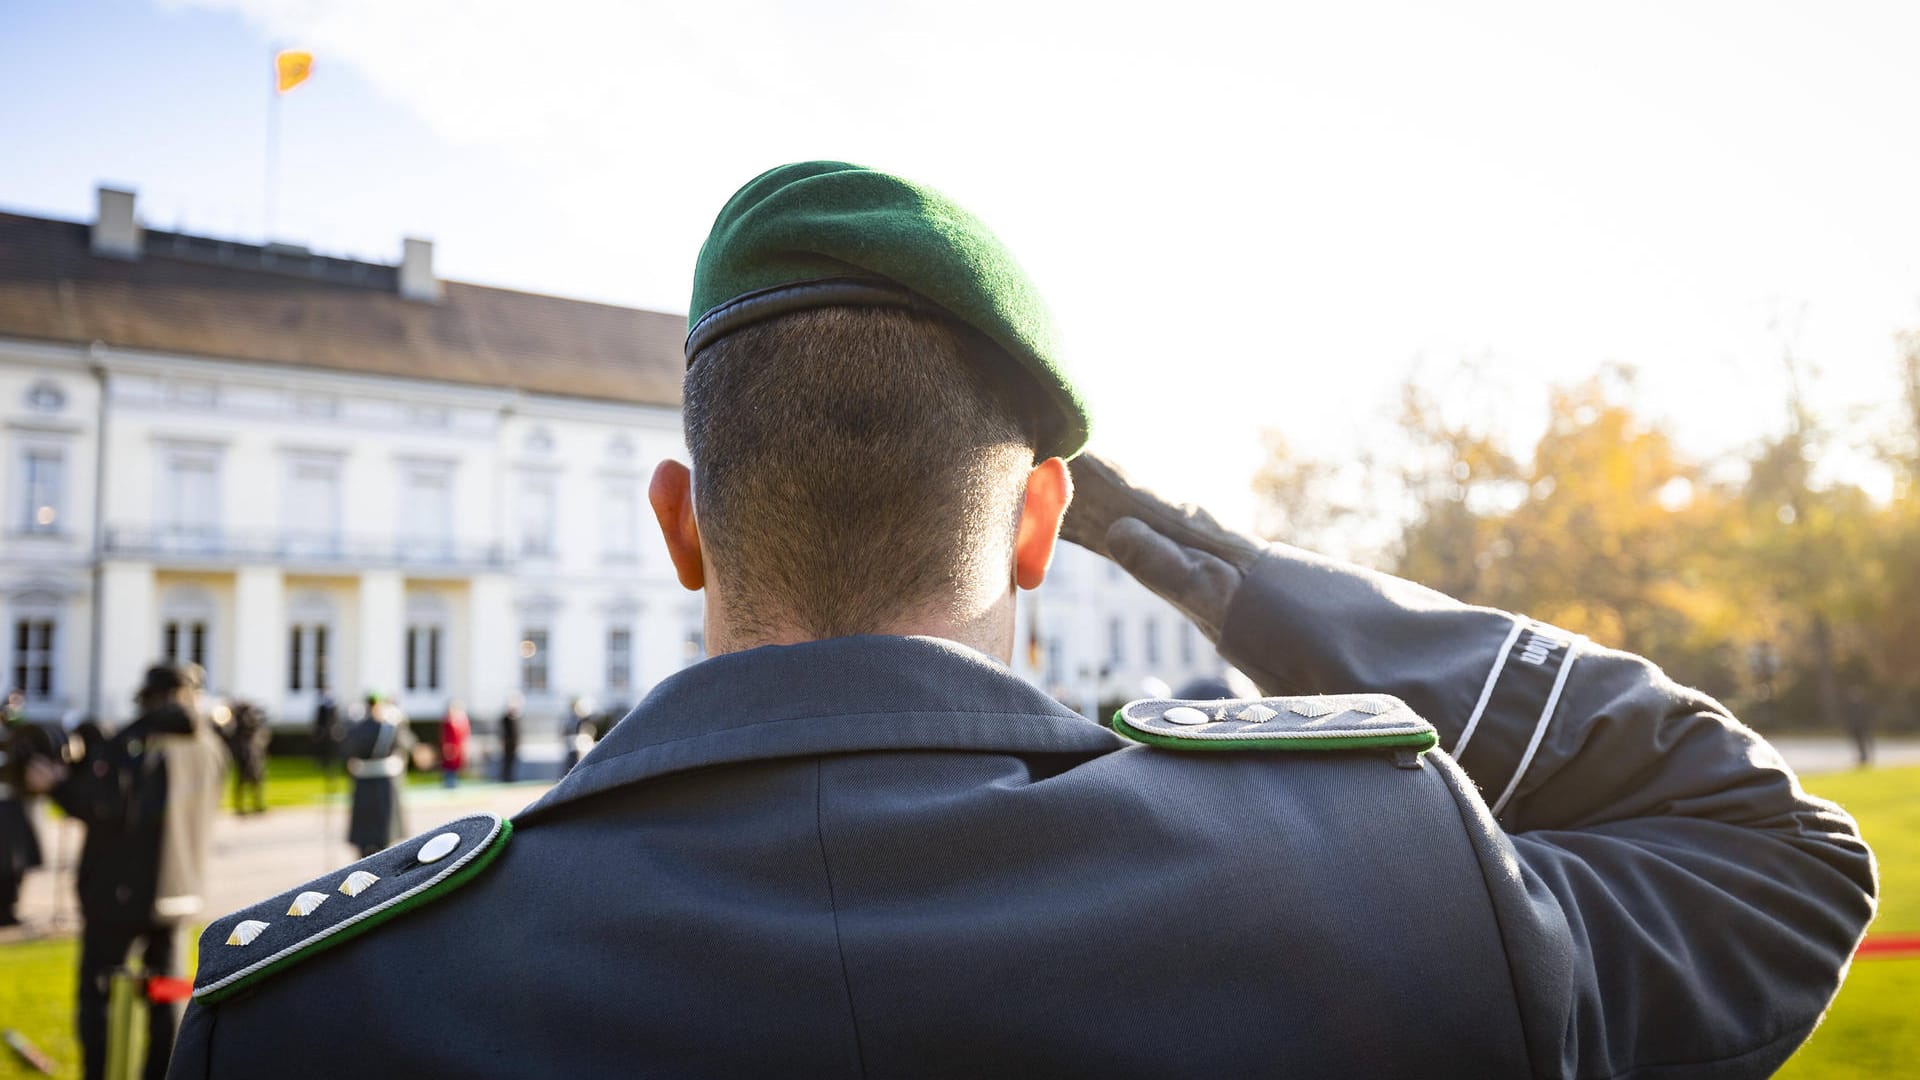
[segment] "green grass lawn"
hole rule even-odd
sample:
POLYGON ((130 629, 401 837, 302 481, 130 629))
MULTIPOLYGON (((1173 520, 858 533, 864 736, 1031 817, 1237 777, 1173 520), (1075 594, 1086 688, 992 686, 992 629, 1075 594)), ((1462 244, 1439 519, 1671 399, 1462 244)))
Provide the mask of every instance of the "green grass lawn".
MULTIPOLYGON (((1812 1038, 1778 1075, 1799 1080, 1846 1080, 1913 1075, 1920 1060, 1920 957, 1856 960, 1836 1003, 1812 1038)), ((1878 859, 1881 878, 1880 908, 1869 933, 1920 933, 1920 767, 1826 774, 1810 778, 1806 785, 1811 792, 1838 802, 1855 816, 1878 859)))
MULTIPOLYGON (((73 1026, 77 942, 72 939, 55 939, 0 946, 0 1028, 18 1030, 61 1067, 60 1077, 80 1076, 80 1053, 73 1026)), ((12 1051, 0 1046, 0 1077, 29 1077, 41 1075, 25 1065, 12 1051)))
MULTIPOLYGON (((344 798, 352 781, 337 766, 330 775, 324 774, 313 759, 305 757, 271 757, 263 791, 268 808, 312 805, 328 797, 344 798)), ((411 771, 406 776, 410 787, 432 787, 441 783, 440 773, 411 771)), ((231 810, 236 806, 230 775, 223 791, 222 809, 231 810)), ((48 803, 46 809, 49 814, 59 815, 59 808, 48 803)))
POLYGON ((1878 859, 1882 886, 1879 911, 1872 930, 1896 933, 1920 933, 1920 767, 1838 773, 1813 777, 1804 784, 1812 793, 1838 802, 1857 818, 1878 859))
MULTIPOLYGON (((264 789, 267 806, 272 807, 307 805, 320 801, 329 792, 336 796, 344 796, 351 782, 344 772, 336 768, 330 778, 324 776, 314 760, 307 757, 271 757, 269 763, 264 789)), ((410 772, 407 778, 410 786, 432 786, 440 783, 440 774, 436 772, 410 772)), ((234 806, 230 779, 224 805, 230 809, 234 806)))
MULTIPOLYGON (((1920 958, 1862 960, 1854 964, 1844 989, 1822 1026, 1779 1075, 1797 1080, 1849 1080, 1909 1075, 1920 1058, 1920 958)), ((1816 776, 1807 786, 1816 793, 1840 802, 1855 814, 1880 858, 1883 901, 1874 931, 1920 933, 1920 767, 1816 776)), ((0 947, 0 1028, 17 1028, 64 1067, 61 1076, 78 1076, 79 1049, 71 1033, 76 942, 64 939, 0 947)), ((320 775, 309 762, 283 758, 289 769, 269 777, 270 802, 278 790, 287 805, 320 797, 320 775)), ((35 1076, 9 1052, 0 1048, 0 1078, 35 1076)), ((434 782, 430 774, 414 782, 434 782)))

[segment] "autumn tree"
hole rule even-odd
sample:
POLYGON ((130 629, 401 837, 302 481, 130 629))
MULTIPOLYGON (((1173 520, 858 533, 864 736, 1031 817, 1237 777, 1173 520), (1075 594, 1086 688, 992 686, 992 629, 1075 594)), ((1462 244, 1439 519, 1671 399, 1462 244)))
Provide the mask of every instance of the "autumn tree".
MULTIPOLYGON (((1389 518, 1398 536, 1377 561, 1384 568, 1466 600, 1527 613, 1606 644, 1656 657, 1681 680, 1722 697, 1751 720, 1766 724, 1822 724, 1832 731, 1871 714, 1913 718, 1899 703, 1920 701, 1920 527, 1915 526, 1913 468, 1907 468, 1892 505, 1878 504, 1856 485, 1819 480, 1813 467, 1827 441, 1797 392, 1790 397, 1787 427, 1711 480, 1639 406, 1632 370, 1610 365, 1586 380, 1550 391, 1546 429, 1526 454, 1514 453, 1482 413, 1450 418, 1433 390, 1410 378, 1401 390, 1392 448, 1359 462, 1329 463, 1302 456, 1278 438, 1256 489, 1283 538, 1298 542, 1389 518)), ((1920 341, 1907 359, 1913 421, 1910 463, 1920 463, 1920 341)))

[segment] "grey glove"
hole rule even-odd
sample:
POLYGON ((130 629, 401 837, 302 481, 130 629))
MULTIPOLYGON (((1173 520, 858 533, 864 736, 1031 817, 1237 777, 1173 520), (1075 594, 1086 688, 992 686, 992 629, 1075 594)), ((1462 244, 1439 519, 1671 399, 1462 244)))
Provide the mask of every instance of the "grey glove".
POLYGON ((1141 583, 1180 609, 1217 645, 1234 594, 1261 553, 1260 543, 1222 527, 1199 507, 1173 505, 1130 483, 1115 465, 1085 453, 1069 462, 1075 491, 1060 533, 1064 539, 1109 558, 1141 583))

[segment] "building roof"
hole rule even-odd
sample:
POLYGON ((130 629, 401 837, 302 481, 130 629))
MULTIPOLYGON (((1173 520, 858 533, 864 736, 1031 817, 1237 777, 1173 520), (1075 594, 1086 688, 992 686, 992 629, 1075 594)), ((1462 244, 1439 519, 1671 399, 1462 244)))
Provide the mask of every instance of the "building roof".
POLYGON ((138 261, 98 256, 90 251, 90 225, 0 212, 0 335, 350 372, 405 377, 619 402, 679 406, 685 317, 445 280, 439 301, 410 300, 398 294, 394 266, 323 257, 280 244, 259 247, 147 229, 138 261))

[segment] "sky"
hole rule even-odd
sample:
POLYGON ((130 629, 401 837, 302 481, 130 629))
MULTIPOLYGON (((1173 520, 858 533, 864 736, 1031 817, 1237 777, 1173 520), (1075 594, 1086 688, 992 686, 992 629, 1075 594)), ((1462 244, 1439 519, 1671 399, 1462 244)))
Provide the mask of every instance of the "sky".
MULTIPOLYGON (((0 0, 0 207, 87 221, 97 182, 133 186, 148 224, 241 239, 265 235, 269 56, 276 45, 313 51, 314 78, 282 99, 274 237, 330 253, 397 261, 402 236, 432 237, 442 277, 684 313, 698 245, 726 197, 758 172, 784 161, 839 157, 936 185, 995 227, 1048 298, 1096 420, 1095 447, 1156 487, 1246 525, 1263 430, 1335 461, 1367 446, 1390 421, 1393 389, 1413 370, 1437 379, 1471 359, 1484 381, 1465 401, 1524 442, 1539 424, 1547 390, 1617 361, 1639 367, 1642 401, 1698 457, 1731 452, 1782 426, 1783 349, 1812 366, 1812 400, 1845 433, 1871 431, 1894 393, 1895 332, 1920 327, 1920 63, 1920 6, 1904 3, 1213 3, 975 3, 524 0, 0 0)), ((1878 484, 1870 467, 1841 457, 1839 469, 1878 484)))

